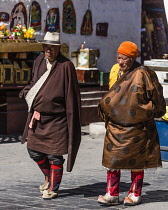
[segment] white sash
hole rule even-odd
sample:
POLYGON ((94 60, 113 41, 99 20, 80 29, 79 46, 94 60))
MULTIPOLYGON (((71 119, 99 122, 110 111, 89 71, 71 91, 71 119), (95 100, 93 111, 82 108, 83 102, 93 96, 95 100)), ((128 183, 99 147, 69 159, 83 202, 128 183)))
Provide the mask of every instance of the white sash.
POLYGON ((28 92, 25 98, 26 101, 28 106, 28 111, 29 113, 34 99, 37 94, 44 83, 48 77, 50 73, 52 65, 47 61, 49 60, 46 60, 47 64, 47 70, 39 79, 35 84, 28 92))

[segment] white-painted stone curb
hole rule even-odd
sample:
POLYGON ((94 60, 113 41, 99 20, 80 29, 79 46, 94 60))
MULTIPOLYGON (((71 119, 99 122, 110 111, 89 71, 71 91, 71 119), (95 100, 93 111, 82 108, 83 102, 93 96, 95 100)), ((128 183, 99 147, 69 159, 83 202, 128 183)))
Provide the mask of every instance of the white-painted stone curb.
POLYGON ((92 136, 96 135, 105 134, 106 130, 105 127, 105 123, 103 122, 93 122, 95 123, 90 123, 89 126, 89 134, 92 136))

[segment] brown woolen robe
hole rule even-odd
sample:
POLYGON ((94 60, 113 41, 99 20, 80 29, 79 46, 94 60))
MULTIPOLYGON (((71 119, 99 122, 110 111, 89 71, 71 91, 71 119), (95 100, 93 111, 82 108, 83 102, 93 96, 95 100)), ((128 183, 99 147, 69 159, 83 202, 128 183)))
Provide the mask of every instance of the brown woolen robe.
POLYGON ((160 149, 160 145, 158 135, 153 117, 162 117, 166 111, 166 104, 163 96, 162 87, 158 81, 157 77, 154 71, 142 66, 135 62, 132 68, 127 72, 121 76, 108 92, 101 100, 98 107, 100 117, 105 121, 106 129, 106 133, 104 143, 102 165, 110 169, 141 169, 157 167, 161 166, 160 149))
MULTIPOLYGON (((50 74, 35 97, 33 102, 32 107, 28 115, 27 121, 23 135, 22 139, 22 143, 27 142, 27 147, 34 150, 47 154, 58 155, 63 155, 68 154, 67 163, 67 171, 71 171, 73 167, 79 147, 81 139, 80 112, 81 107, 80 102, 80 93, 75 70, 74 65, 69 60, 59 53, 57 60, 53 63, 50 74), (35 128, 31 129, 28 126, 30 122, 32 115, 35 110, 41 113, 40 121, 37 121, 35 128)), ((47 69, 46 65, 46 61, 43 54, 38 57, 34 63, 33 70, 32 69, 33 77, 32 82, 23 89, 19 94, 20 98, 25 98, 26 94, 37 81, 43 74, 47 69)))

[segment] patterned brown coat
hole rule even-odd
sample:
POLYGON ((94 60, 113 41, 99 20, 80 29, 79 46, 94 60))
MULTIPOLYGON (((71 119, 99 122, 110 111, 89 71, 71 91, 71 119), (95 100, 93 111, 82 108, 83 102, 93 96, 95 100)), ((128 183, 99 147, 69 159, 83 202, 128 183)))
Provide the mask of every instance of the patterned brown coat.
POLYGON ((102 165, 111 169, 141 169, 157 167, 161 166, 160 147, 158 135, 155 124, 154 118, 163 116, 166 111, 166 104, 163 95, 163 91, 155 72, 146 67, 140 65, 139 63, 135 62, 132 68, 120 77, 105 96, 101 100, 98 107, 100 118, 106 122, 106 133, 104 143, 103 156, 102 165))

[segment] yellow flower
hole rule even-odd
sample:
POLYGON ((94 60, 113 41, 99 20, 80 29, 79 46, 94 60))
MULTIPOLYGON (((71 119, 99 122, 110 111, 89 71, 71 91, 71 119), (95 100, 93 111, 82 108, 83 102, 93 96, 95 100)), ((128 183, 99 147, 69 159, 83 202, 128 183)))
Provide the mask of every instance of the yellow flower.
POLYGON ((32 38, 34 36, 34 32, 35 32, 33 28, 31 27, 29 27, 26 31, 26 29, 25 27, 23 31, 24 33, 24 38, 32 38))
POLYGON ((0 26, 0 31, 5 29, 6 27, 6 25, 4 24, 0 26))

